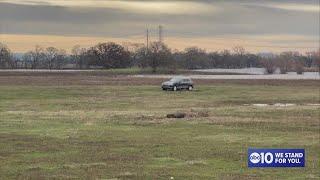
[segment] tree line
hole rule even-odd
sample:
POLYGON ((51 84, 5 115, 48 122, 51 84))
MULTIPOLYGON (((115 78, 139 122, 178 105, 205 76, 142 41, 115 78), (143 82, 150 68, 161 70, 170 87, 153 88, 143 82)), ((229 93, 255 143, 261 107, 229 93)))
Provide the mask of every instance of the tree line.
POLYGON ((189 47, 182 51, 174 50, 170 49, 166 44, 159 42, 153 42, 147 47, 143 44, 133 43, 129 43, 122 45, 112 42, 107 43, 101 43, 89 48, 83 48, 77 45, 73 47, 71 54, 67 54, 65 50, 52 47, 45 48, 38 46, 19 57, 14 56, 11 50, 5 45, 0 42, 0 68, 3 69, 88 69, 110 69, 136 67, 145 68, 151 68, 154 73, 160 68, 164 68, 173 71, 180 69, 199 69, 222 68, 237 68, 260 67, 265 67, 268 73, 273 73, 276 69, 280 69, 281 74, 290 71, 302 72, 306 68, 320 68, 320 50, 313 51, 303 54, 296 52, 284 52, 276 55, 274 54, 262 55, 246 52, 244 48, 239 46, 235 47, 231 50, 225 50, 218 52, 208 52, 204 49, 196 47, 189 47))

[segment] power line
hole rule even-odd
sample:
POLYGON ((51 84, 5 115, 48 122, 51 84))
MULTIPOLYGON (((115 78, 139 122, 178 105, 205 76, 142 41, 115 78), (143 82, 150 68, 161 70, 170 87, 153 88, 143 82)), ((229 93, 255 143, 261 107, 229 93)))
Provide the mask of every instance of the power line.
MULTIPOLYGON (((268 43, 270 44, 270 41, 255 40, 251 38, 243 39, 245 38, 235 38, 217 37, 211 37, 213 38, 212 42, 215 44, 220 45, 230 46, 231 43, 218 42, 217 40, 226 40, 224 41, 236 40, 243 41, 239 44, 233 43, 235 46, 238 45, 246 47, 265 48, 270 48, 289 49, 310 49, 319 48, 320 44, 317 46, 296 46, 280 45, 253 45, 247 44, 251 42, 243 42, 246 41, 250 41, 252 40, 257 42, 258 43, 268 43)), ((158 40, 159 42, 163 42, 163 26, 161 25, 159 25, 158 30, 158 40)), ((147 46, 148 46, 150 39, 150 32, 148 28, 147 30, 147 46)))

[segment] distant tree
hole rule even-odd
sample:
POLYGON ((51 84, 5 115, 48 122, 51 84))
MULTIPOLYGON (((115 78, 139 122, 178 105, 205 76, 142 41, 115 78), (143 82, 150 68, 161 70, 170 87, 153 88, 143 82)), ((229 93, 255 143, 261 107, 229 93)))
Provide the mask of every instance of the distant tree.
POLYGON ((175 74, 178 69, 183 69, 185 68, 184 61, 184 53, 181 51, 175 49, 173 50, 172 51, 172 64, 174 64, 169 66, 171 67, 172 65, 172 70, 173 70, 175 74))
POLYGON ((0 44, 0 68, 13 68, 14 64, 13 66, 13 60, 11 52, 9 48, 5 45, 1 43, 0 44))
POLYGON ((94 60, 92 61, 93 65, 103 66, 103 67, 108 69, 111 68, 122 68, 129 67, 130 63, 130 56, 129 52, 125 50, 123 46, 117 44, 112 42, 108 43, 101 43, 89 49, 88 54, 91 56, 93 56, 94 60))
POLYGON ((36 46, 35 49, 26 53, 25 53, 23 58, 25 66, 30 66, 31 69, 35 69, 39 68, 44 67, 43 64, 45 63, 43 63, 45 59, 45 55, 44 50, 42 47, 38 46, 36 46))
POLYGON ((291 69, 291 65, 293 64, 289 63, 292 60, 290 60, 286 57, 282 55, 276 57, 277 63, 278 68, 279 66, 280 72, 281 74, 285 74, 291 69))
POLYGON ((311 66, 312 68, 313 62, 314 52, 306 52, 305 61, 305 66, 310 68, 311 66))
POLYGON ((72 62, 76 64, 77 66, 77 68, 82 69, 86 67, 87 67, 88 61, 86 61, 86 51, 88 51, 84 48, 80 48, 82 47, 79 45, 77 45, 73 47, 71 51, 72 52, 71 59, 72 57, 72 62))
POLYGON ((306 67, 312 71, 316 67, 320 69, 320 59, 319 50, 309 52, 304 55, 297 52, 284 52, 279 55, 268 53, 255 54, 246 52, 244 48, 240 46, 235 46, 231 51, 225 50, 218 52, 213 52, 207 53, 205 49, 194 47, 187 48, 183 51, 176 50, 172 51, 163 43, 155 42, 150 44, 148 49, 144 44, 127 42, 121 45, 111 42, 108 43, 101 43, 88 49, 82 48, 79 45, 73 46, 71 55, 67 55, 65 51, 54 47, 43 48, 39 46, 23 55, 22 61, 13 55, 7 47, 0 43, 0 68, 12 68, 21 67, 34 69, 38 68, 59 69, 68 63, 77 64, 76 68, 89 68, 89 66, 98 66, 106 68, 123 68, 135 66, 142 68, 151 67, 154 72, 160 67, 165 67, 173 73, 178 68, 194 69, 209 68, 234 68, 257 67, 265 67, 269 73, 273 73, 278 66, 282 74, 291 71, 298 71, 297 68, 301 70, 301 66, 306 67))
POLYGON ((125 50, 129 52, 131 61, 130 66, 140 66, 139 62, 142 54, 139 51, 146 49, 145 45, 142 43, 137 43, 125 42, 127 43, 123 43, 123 46, 125 50))
POLYGON ((257 55, 253 54, 247 54, 246 57, 246 67, 261 67, 261 65, 259 63, 259 57, 257 55))
POLYGON ((187 69, 196 69, 205 68, 208 66, 209 58, 205 50, 197 47, 190 47, 185 49, 185 60, 186 64, 185 64, 187 69))
POLYGON ((318 67, 319 73, 320 71, 320 49, 319 47, 318 52, 317 50, 314 54, 314 64, 318 67))
POLYGON ((153 72, 156 72, 159 67, 168 67, 169 64, 172 59, 172 55, 171 51, 164 43, 158 42, 154 42, 150 44, 149 52, 148 50, 147 52, 147 56, 149 64, 149 65, 152 69, 153 72))
POLYGON ((66 62, 67 54, 66 56, 66 51, 62 49, 58 49, 54 47, 43 48, 39 46, 36 46, 34 50, 26 52, 22 57, 23 63, 24 68, 39 69, 39 68, 50 69, 60 69, 66 62))
POLYGON ((217 52, 212 52, 208 54, 209 60, 210 58, 209 68, 219 68, 221 64, 220 61, 221 61, 221 57, 219 53, 217 52))
POLYGON ((317 67, 319 72, 320 72, 320 48, 316 51, 310 52, 308 56, 311 60, 312 58, 311 62, 312 60, 311 66, 316 67, 317 67))
POLYGON ((80 60, 81 50, 82 49, 80 45, 77 45, 73 46, 73 47, 71 51, 72 55, 71 54, 72 60, 72 62, 77 64, 77 68, 80 68, 81 70, 81 64, 80 60))
POLYGON ((174 74, 176 73, 178 69, 182 68, 181 63, 181 62, 183 59, 183 55, 179 50, 175 49, 171 51, 172 59, 170 60, 168 65, 170 69, 170 73, 174 74))
POLYGON ((22 59, 23 64, 23 68, 28 69, 32 68, 31 67, 32 61, 31 53, 29 52, 31 51, 24 53, 22 59))
POLYGON ((61 69, 63 66, 64 65, 67 63, 67 54, 65 50, 64 49, 60 49, 59 51, 58 49, 58 52, 56 60, 54 62, 54 67, 57 69, 61 69))
POLYGON ((235 46, 233 49, 234 54, 233 55, 233 63, 232 61, 233 68, 242 68, 246 67, 247 63, 247 59, 248 60, 246 56, 247 55, 245 49, 241 46, 235 46))
POLYGON ((297 74, 303 74, 304 70, 304 66, 302 61, 300 60, 295 60, 294 64, 295 70, 297 74))
POLYGON ((297 52, 288 51, 286 52, 282 52, 277 58, 277 64, 280 69, 281 74, 285 74, 294 67, 294 61, 298 59, 299 59, 300 54, 297 52))
POLYGON ((276 65, 276 59, 274 58, 262 58, 261 61, 264 68, 265 68, 267 73, 269 74, 273 74, 276 70, 277 66, 276 65))
POLYGON ((232 61, 231 63, 232 56, 229 50, 223 50, 221 53, 221 61, 220 61, 222 69, 223 68, 232 68, 232 61))
POLYGON ((59 51, 57 48, 53 47, 48 47, 47 49, 46 47, 45 53, 44 51, 46 60, 47 68, 49 69, 53 69, 55 65, 56 62, 58 61, 59 51))
POLYGON ((136 65, 141 68, 143 68, 143 69, 148 67, 149 66, 148 57, 149 53, 147 49, 148 48, 144 46, 142 47, 141 47, 135 51, 135 58, 134 58, 136 62, 136 65))
POLYGON ((245 50, 246 49, 241 46, 235 46, 234 48, 233 46, 233 51, 235 55, 242 56, 244 56, 246 54, 245 50))

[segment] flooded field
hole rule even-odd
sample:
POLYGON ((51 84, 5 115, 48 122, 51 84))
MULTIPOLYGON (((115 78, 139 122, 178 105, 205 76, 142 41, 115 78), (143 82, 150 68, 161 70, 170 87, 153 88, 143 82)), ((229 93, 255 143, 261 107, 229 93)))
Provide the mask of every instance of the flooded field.
MULTIPOLYGON (((190 78, 195 79, 227 79, 244 80, 248 80, 252 79, 259 80, 320 80, 320 78, 319 73, 315 72, 306 72, 305 74, 299 75, 293 73, 283 74, 260 75, 189 75, 190 78)), ((170 78, 173 76, 171 75, 133 75, 133 77, 146 78, 170 78)))

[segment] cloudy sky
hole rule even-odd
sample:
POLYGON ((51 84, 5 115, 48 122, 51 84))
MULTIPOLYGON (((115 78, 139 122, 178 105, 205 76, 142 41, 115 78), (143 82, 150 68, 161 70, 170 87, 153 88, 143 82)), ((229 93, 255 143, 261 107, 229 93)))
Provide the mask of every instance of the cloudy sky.
POLYGON ((146 29, 149 28, 152 36, 151 40, 156 40, 157 28, 160 24, 164 26, 164 41, 173 49, 181 49, 191 46, 197 46, 213 51, 219 51, 223 49, 230 49, 235 46, 243 46, 247 50, 253 52, 279 51, 295 50, 303 52, 319 48, 319 23, 320 15, 319 0, 199 0, 0 0, 0 41, 6 44, 15 51, 23 52, 32 48, 36 45, 51 46, 68 49, 77 44, 86 47, 93 45, 98 42, 113 41, 121 43, 130 42, 145 42, 146 29))

